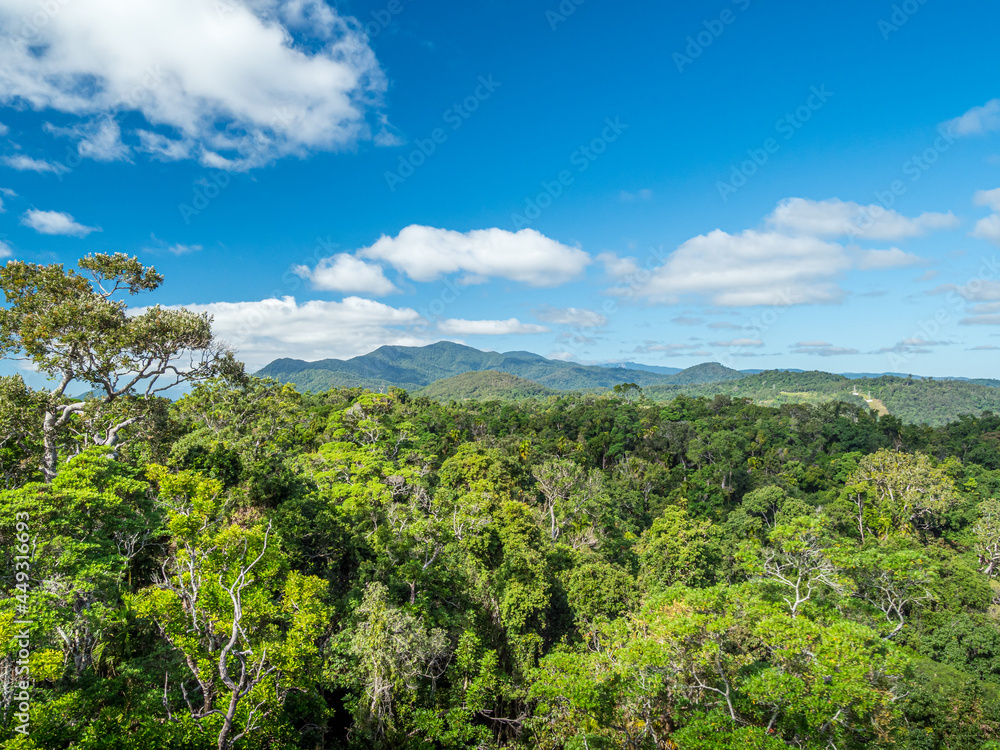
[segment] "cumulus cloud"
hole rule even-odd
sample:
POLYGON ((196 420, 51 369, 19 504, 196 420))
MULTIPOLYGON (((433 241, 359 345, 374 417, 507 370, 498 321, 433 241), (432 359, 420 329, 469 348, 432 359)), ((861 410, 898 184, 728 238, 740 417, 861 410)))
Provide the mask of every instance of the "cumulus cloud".
POLYGON ((239 358, 247 364, 249 370, 256 370, 277 358, 288 357, 311 361, 327 358, 348 358, 367 353, 383 345, 423 346, 432 342, 417 333, 418 327, 427 323, 416 311, 408 308, 396 308, 371 300, 352 296, 339 301, 312 301, 297 303, 294 297, 288 296, 279 299, 231 303, 225 302, 183 305, 190 310, 213 315, 213 329, 220 339, 228 342, 237 349, 239 358))
POLYGON ((23 154, 15 155, 4 157, 4 164, 13 169, 20 171, 31 171, 42 173, 62 174, 71 171, 64 165, 33 158, 23 154))
POLYGON ((303 266, 297 266, 293 269, 299 276, 309 279, 316 289, 353 293, 368 293, 380 296, 399 291, 394 284, 386 278, 381 267, 361 260, 348 253, 340 253, 321 260, 313 270, 303 266))
POLYGON ((951 213, 926 213, 910 218, 888 209, 834 199, 818 201, 792 197, 781 202, 766 219, 767 229, 731 233, 718 229, 685 241, 657 267, 643 270, 636 259, 604 252, 596 257, 609 275, 628 285, 607 291, 613 295, 643 298, 653 302, 675 304, 689 296, 698 296, 722 307, 836 303, 847 294, 835 281, 848 270, 870 271, 919 265, 927 260, 895 247, 871 250, 835 242, 834 238, 889 240, 923 235, 934 229, 954 228, 960 221, 951 213))
MULTIPOLYGON (((78 0, 62 4, 39 25, 32 21, 39 7, 35 0, 0 0, 0 102, 25 102, 37 110, 54 110, 81 118, 84 123, 119 112, 137 111, 163 140, 146 138, 146 146, 159 145, 162 158, 196 157, 208 165, 248 168, 285 156, 342 148, 370 135, 365 116, 385 88, 385 80, 361 27, 320 0, 231 0, 225 3, 207 3, 200 0, 78 0)), ((89 155, 108 154, 97 146, 89 155)))
POLYGON ((30 209, 22 216, 21 223, 33 229, 41 234, 84 237, 93 232, 98 232, 102 231, 100 227, 92 227, 83 225, 75 221, 71 215, 65 212, 47 211, 30 209))
POLYGON ((558 308, 544 307, 535 311, 535 315, 541 320, 552 324, 572 326, 578 328, 598 328, 607 325, 607 317, 590 309, 570 307, 566 308, 558 308))
POLYGON ((945 123, 944 126, 956 135, 963 136, 982 134, 1000 129, 1000 99, 994 99, 981 106, 975 106, 959 117, 945 123))
POLYGON ((957 292, 964 300, 975 302, 985 302, 1000 301, 1000 281, 984 281, 976 279, 966 285, 942 284, 927 293, 934 295, 950 292, 957 292))
POLYGON ((687 295, 705 295, 717 306, 778 305, 837 302, 843 297, 843 291, 829 280, 851 267, 851 260, 841 245, 806 236, 791 237, 779 233, 748 230, 736 235, 718 230, 687 240, 659 266, 651 271, 647 279, 632 290, 639 296, 665 302, 675 302, 687 295))
POLYGON ((77 142, 77 152, 82 157, 104 162, 128 161, 131 149, 121 141, 121 132, 119 124, 109 116, 68 127, 61 127, 46 123, 46 129, 55 135, 71 138, 77 142))
POLYGON ((13 252, 12 248, 7 242, 0 240, 0 258, 4 258, 12 256, 13 252))
POLYGON ((708 328, 712 329, 723 330, 739 330, 740 326, 730 322, 722 321, 719 321, 708 324, 708 328))
POLYGON ((864 270, 898 268, 922 264, 926 262, 923 258, 903 251, 896 247, 885 250, 865 250, 859 252, 858 268, 864 270))
POLYGON ((511 318, 506 320, 480 320, 448 319, 438 322, 438 328, 442 333, 450 335, 498 335, 521 334, 534 334, 548 332, 548 328, 534 324, 523 323, 516 318, 511 318))
POLYGON ((702 319, 683 315, 671 319, 671 322, 681 325, 694 326, 699 326, 706 322, 702 319))
POLYGON ((613 253, 609 252, 605 252, 596 256, 596 260, 602 263, 607 274, 613 278, 621 280, 634 275, 640 270, 640 266, 635 258, 627 257, 620 257, 613 253))
POLYGON ((961 222, 951 213, 927 213, 911 218, 877 204, 865 206, 851 201, 843 201, 836 198, 820 201, 801 198, 790 198, 780 202, 768 219, 769 224, 778 229, 819 237, 845 237, 889 241, 921 236, 932 230, 954 228, 961 222))
POLYGON ((971 236, 988 241, 1000 246, 1000 213, 994 213, 989 216, 979 220, 971 233, 971 236))
POLYGON ((1000 211, 1000 188, 989 190, 983 190, 977 191, 974 195, 974 201, 975 205, 986 206, 990 207, 995 211, 1000 211))
POLYGON ((405 227, 396 237, 383 236, 372 245, 359 251, 358 256, 387 263, 416 281, 424 282, 433 281, 447 274, 464 273, 461 283, 480 283, 490 278, 502 278, 538 287, 557 286, 578 277, 591 261, 588 254, 577 248, 566 246, 531 229, 522 229, 516 233, 496 228, 460 232, 418 225, 405 227))
POLYGON ((965 285, 947 284, 942 284, 927 292, 927 294, 934 295, 949 293, 957 294, 967 302, 974 303, 966 311, 972 314, 960 320, 960 325, 993 325, 1000 324, 1000 298, 1000 282, 975 279, 965 285))
POLYGON ((978 221, 972 232, 971 236, 991 242, 1000 246, 1000 188, 989 190, 981 190, 974 194, 974 203, 978 205, 987 206, 995 212, 990 215, 978 221))

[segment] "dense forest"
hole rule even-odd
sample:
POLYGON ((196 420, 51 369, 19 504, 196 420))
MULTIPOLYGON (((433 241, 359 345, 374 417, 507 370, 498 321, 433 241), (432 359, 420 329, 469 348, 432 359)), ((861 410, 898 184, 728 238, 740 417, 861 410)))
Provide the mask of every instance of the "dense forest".
POLYGON ((904 748, 958 750, 1000 747, 1000 417, 990 411, 931 428, 845 402, 766 405, 727 395, 654 401, 632 384, 596 394, 535 394, 531 399, 445 402, 395 389, 336 388, 313 394, 249 374, 212 338, 207 317, 154 307, 130 316, 120 295, 157 288, 162 278, 125 256, 94 256, 81 262, 82 273, 10 261, 0 273, 8 307, 0 311, 0 350, 29 359, 55 383, 49 390, 30 389, 19 375, 0 379, 0 468, 2 748, 679 748, 904 748), (180 399, 157 393, 163 377, 191 387, 180 399), (66 395, 71 382, 87 384, 87 399, 66 395))

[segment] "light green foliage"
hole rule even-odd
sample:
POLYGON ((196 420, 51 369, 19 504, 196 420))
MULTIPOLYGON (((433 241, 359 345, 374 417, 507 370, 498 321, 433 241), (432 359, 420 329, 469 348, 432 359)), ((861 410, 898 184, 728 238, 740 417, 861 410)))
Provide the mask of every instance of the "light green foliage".
POLYGON ((876 536, 883 539, 892 534, 913 534, 939 529, 942 515, 958 501, 954 483, 944 470, 933 466, 927 455, 913 455, 886 450, 882 450, 861 460, 858 470, 849 479, 847 492, 853 495, 858 525, 862 533, 876 536))
MULTIPOLYGON (((29 619, 36 620, 36 644, 62 649, 75 676, 80 676, 93 666, 96 652, 117 621, 122 592, 131 573, 131 564, 154 542, 160 519, 147 495, 148 484, 135 476, 133 471, 109 457, 107 449, 93 449, 73 458, 50 484, 36 483, 0 494, 0 536, 11 557, 17 545, 17 520, 26 517, 32 561, 30 569, 31 588, 29 619)), ((16 599, 2 599, 3 605, 13 608, 16 599)), ((9 569, 14 570, 13 560, 8 558, 9 569)))
POLYGON ((551 654, 543 659, 531 692, 540 702, 532 728, 539 746, 669 747, 669 732, 693 709, 704 713, 675 739, 684 748, 687 737, 696 748, 698 740, 713 715, 720 730, 768 748, 770 732, 788 741, 797 738, 802 747, 819 748, 863 741, 880 742, 889 739, 896 716, 894 687, 903 674, 906 658, 890 648, 872 643, 873 631, 851 622, 825 623, 792 616, 755 597, 749 589, 729 588, 682 593, 682 588, 652 599, 635 618, 605 625, 597 645, 584 652, 551 654))
MULTIPOLYGON (((155 621, 165 639, 178 653, 186 667, 173 691, 181 693, 189 715, 218 736, 219 748, 228 748, 261 726, 262 721, 281 706, 289 690, 309 679, 319 667, 317 644, 330 618, 322 600, 326 586, 323 581, 291 571, 269 524, 250 527, 227 523, 220 506, 221 484, 192 472, 171 473, 163 466, 152 466, 148 473, 158 489, 159 500, 166 512, 170 547, 158 585, 142 590, 132 601, 138 615, 155 621)), ((166 670, 164 691, 168 690, 171 674, 166 670)), ((171 698, 164 698, 169 713, 171 698)))
POLYGON ((356 612, 359 622, 350 644, 350 653, 357 661, 357 668, 364 685, 364 693, 356 708, 356 714, 362 727, 379 741, 393 732, 397 724, 398 702, 407 700, 406 690, 415 691, 422 681, 429 682, 443 676, 451 648, 444 632, 437 629, 427 630, 417 618, 389 604, 386 587, 373 582, 367 588, 362 601, 356 612))
POLYGON ((975 549, 978 559, 980 571, 985 575, 993 577, 1000 576, 1000 502, 994 498, 980 504, 980 519, 972 530, 976 540, 976 545, 975 549))
MULTIPOLYGON (((0 380, 0 639, 0 749, 25 746, 9 735, 18 615, 31 615, 32 746, 49 750, 173 750, 290 748, 440 750, 519 748, 663 750, 733 748, 981 750, 1000 737, 1000 588, 994 563, 1000 480, 1000 415, 969 416, 940 428, 916 427, 825 396, 843 379, 815 373, 734 376, 729 395, 655 403, 657 372, 618 392, 443 404, 393 388, 383 394, 352 388, 311 395, 237 372, 200 382, 176 404, 145 396, 148 383, 109 395, 101 371, 124 379, 142 351, 168 354, 208 324, 201 316, 129 316, 120 297, 159 285, 158 274, 123 256, 94 256, 78 272, 13 262, 5 272, 4 346, 61 363, 85 352, 95 398, 77 405, 63 391, 33 392, 17 377, 0 380), (755 383, 773 394, 774 408, 739 397, 755 383), (63 316, 51 302, 60 295, 83 318, 63 316), (812 394, 781 393, 797 383, 815 388, 812 394), (15 566, 30 556, 30 575, 15 566)), ((342 376, 388 380, 500 362, 548 374, 553 385, 594 377, 605 391, 625 379, 613 369, 550 365, 525 355, 482 355, 455 344, 424 350, 388 347, 352 363, 328 363, 342 376)), ((733 373, 707 366, 681 375, 675 387, 693 388, 733 373)), ((224 352, 196 349, 198 377, 222 373, 224 352)))
POLYGON ((719 534, 708 521, 692 519, 684 509, 670 506, 664 509, 662 514, 643 535, 636 548, 638 553, 641 567, 640 580, 645 590, 664 588, 679 584, 694 586, 710 585, 714 580, 719 560, 719 534))

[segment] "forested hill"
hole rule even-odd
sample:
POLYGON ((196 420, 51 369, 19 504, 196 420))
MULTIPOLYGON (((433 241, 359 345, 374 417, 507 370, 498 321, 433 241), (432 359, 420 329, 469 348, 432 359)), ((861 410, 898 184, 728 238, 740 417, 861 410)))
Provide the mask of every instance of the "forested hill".
POLYGON ((449 378, 444 378, 416 391, 415 395, 441 401, 455 401, 473 400, 478 401, 501 400, 514 400, 556 395, 557 391, 508 373, 489 370, 463 373, 449 378))
POLYGON ((613 366, 590 366, 550 359, 528 352, 485 352, 448 341, 424 347, 384 346, 374 352, 347 360, 329 359, 315 362, 281 358, 264 367, 257 375, 293 384, 302 391, 322 392, 334 387, 365 387, 379 391, 395 386, 439 400, 514 400, 525 396, 538 397, 552 390, 605 390, 626 382, 641 385, 646 396, 656 400, 669 400, 679 395, 712 397, 720 394, 751 399, 760 404, 815 403, 838 400, 887 411, 907 423, 945 424, 964 414, 980 414, 986 411, 1000 412, 1000 380, 937 379, 853 374, 840 375, 815 371, 779 370, 739 372, 715 363, 706 363, 682 370, 629 363, 613 366))
POLYGON ((742 373, 711 363, 672 373, 617 367, 591 366, 551 359, 525 351, 500 353, 483 351, 451 342, 439 342, 425 347, 384 346, 370 353, 347 360, 330 359, 313 362, 291 359, 277 359, 257 373, 260 377, 270 377, 285 383, 293 383, 300 389, 317 392, 340 386, 362 386, 376 389, 390 385, 410 389, 428 385, 435 381, 468 372, 492 370, 518 376, 550 388, 569 390, 610 387, 631 381, 640 385, 701 383, 742 377, 742 373))
POLYGON ((667 400, 678 395, 711 396, 722 394, 749 399, 764 405, 778 405, 788 403, 819 403, 834 400, 866 405, 878 411, 880 406, 904 422, 939 426, 955 420, 962 414, 980 414, 987 411, 1000 412, 1000 388, 978 382, 959 380, 944 380, 887 376, 851 379, 845 376, 822 372, 765 371, 733 381, 684 385, 656 385, 645 389, 646 395, 657 400, 667 400))

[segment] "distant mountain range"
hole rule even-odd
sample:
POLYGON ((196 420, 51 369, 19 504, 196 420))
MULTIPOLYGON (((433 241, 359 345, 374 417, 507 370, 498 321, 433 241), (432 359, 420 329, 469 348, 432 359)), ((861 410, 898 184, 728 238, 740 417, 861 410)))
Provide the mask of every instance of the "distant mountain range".
POLYGON ((668 400, 680 395, 703 396, 727 395, 748 398, 763 404, 816 403, 835 399, 864 404, 907 421, 940 424, 956 419, 960 414, 1000 410, 1000 380, 953 378, 913 378, 899 374, 853 373, 838 374, 797 370, 734 370, 717 363, 706 363, 684 369, 646 365, 634 361, 595 366, 549 359, 530 352, 485 352, 448 341, 421 347, 383 346, 373 352, 346 360, 330 359, 313 362, 278 358, 256 374, 296 385, 300 390, 319 392, 335 387, 365 387, 377 390, 394 386, 439 400, 538 398, 569 390, 602 392, 622 383, 637 383, 651 399, 668 400))
POLYGON ((665 371, 627 367, 586 365, 550 359, 525 351, 500 353, 483 351, 450 342, 439 342, 423 347, 384 346, 370 353, 347 360, 330 359, 313 362, 290 359, 275 360, 259 371, 258 375, 296 384, 299 388, 315 391, 341 386, 385 387, 390 385, 410 389, 426 386, 435 381, 468 372, 492 370, 512 374, 550 388, 562 390, 605 389, 624 382, 633 382, 639 385, 708 383, 740 378, 743 374, 715 363, 707 363, 683 370, 662 367, 665 371))

